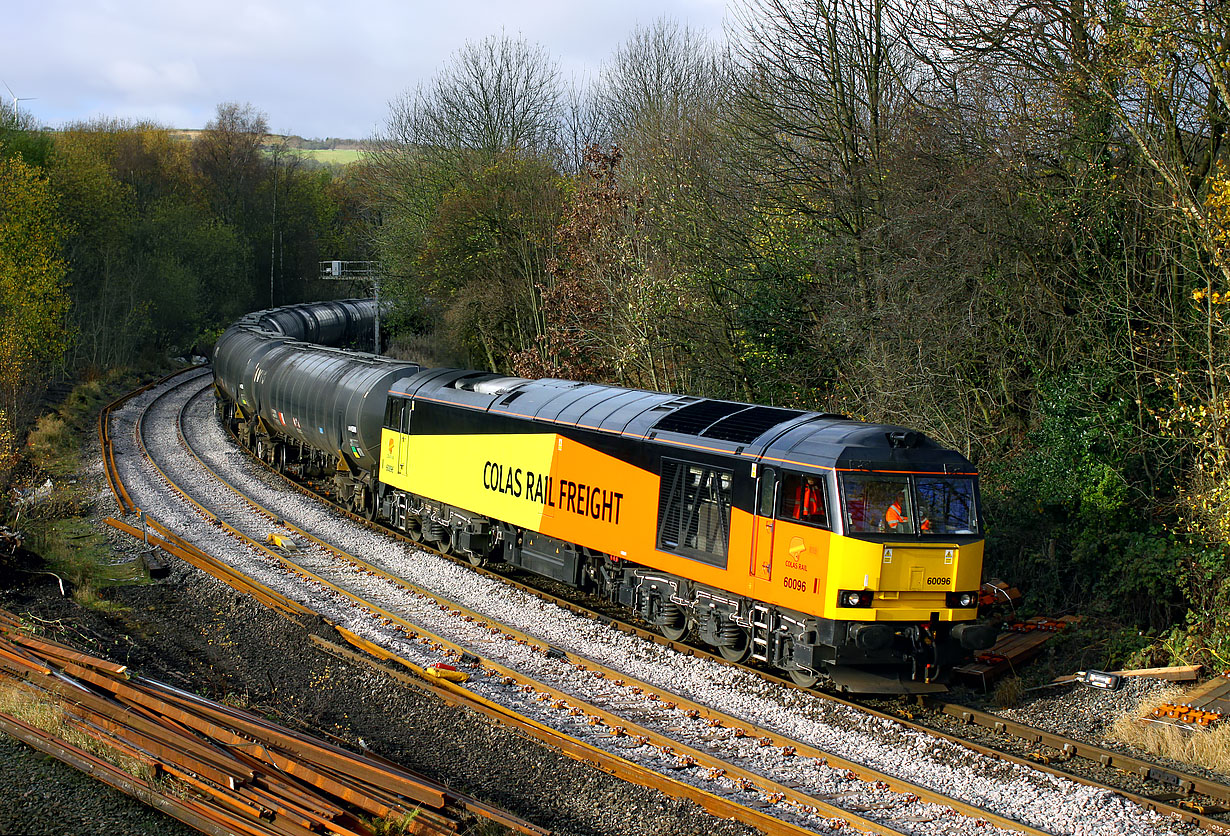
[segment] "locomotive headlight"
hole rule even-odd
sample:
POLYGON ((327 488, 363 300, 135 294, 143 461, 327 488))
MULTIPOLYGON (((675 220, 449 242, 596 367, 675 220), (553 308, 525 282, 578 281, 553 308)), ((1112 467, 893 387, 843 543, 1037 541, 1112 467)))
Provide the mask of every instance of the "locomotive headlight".
POLYGON ((872 602, 873 596, 871 591, 867 590, 840 590, 838 596, 838 606, 843 607, 870 607, 872 602))
POLYGON ((950 608, 971 608, 977 605, 978 596, 976 592, 966 591, 968 592, 951 592, 946 594, 947 604, 950 608))

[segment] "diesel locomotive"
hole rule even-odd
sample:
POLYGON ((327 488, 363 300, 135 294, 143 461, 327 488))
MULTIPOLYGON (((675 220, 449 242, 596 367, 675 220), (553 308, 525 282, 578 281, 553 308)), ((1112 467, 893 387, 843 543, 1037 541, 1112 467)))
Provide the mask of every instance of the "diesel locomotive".
POLYGON ((214 354, 215 387, 224 417, 254 453, 282 471, 331 480, 337 498, 354 510, 474 563, 499 561, 524 568, 628 607, 669 639, 693 635, 731 661, 758 660, 809 686, 822 674, 851 691, 912 692, 939 690, 953 663, 994 641, 994 626, 976 620, 983 544, 977 472, 963 456, 903 427, 863 423, 841 416, 556 379, 531 380, 470 370, 425 367, 337 347, 368 333, 376 309, 369 299, 286 307, 247 315, 222 334, 214 354))

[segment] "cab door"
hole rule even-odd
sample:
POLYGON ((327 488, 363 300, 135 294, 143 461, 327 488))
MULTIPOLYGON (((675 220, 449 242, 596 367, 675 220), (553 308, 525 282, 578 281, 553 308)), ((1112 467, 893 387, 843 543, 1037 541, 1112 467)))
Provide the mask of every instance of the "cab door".
POLYGON ((767 467, 761 469, 757 480, 756 509, 753 526, 752 564, 749 573, 761 580, 772 580, 772 561, 775 534, 777 501, 780 488, 779 474, 775 468, 767 467))
POLYGON ((414 401, 403 401, 403 408, 401 413, 400 432, 404 435, 399 440, 398 460, 397 471, 399 476, 405 476, 408 460, 408 454, 410 445, 408 437, 413 411, 414 401))

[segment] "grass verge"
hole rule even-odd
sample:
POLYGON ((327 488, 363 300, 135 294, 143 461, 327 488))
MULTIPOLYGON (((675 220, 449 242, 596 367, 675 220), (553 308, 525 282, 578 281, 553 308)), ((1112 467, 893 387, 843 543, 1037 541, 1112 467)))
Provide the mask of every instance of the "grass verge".
POLYGON ((62 741, 91 753, 147 784, 154 775, 148 764, 123 754, 82 730, 66 712, 59 701, 45 694, 33 691, 12 681, 0 682, 0 712, 33 726, 62 741))
POLYGON ((6 509, 5 522, 25 534, 25 548, 42 559, 42 567, 24 566, 17 569, 50 572, 70 585, 73 598, 82 605, 112 612, 121 608, 105 598, 105 590, 111 586, 148 581, 148 576, 140 561, 118 560, 107 539, 89 520, 96 495, 84 472, 83 452, 96 436, 98 412, 107 402, 140 384, 135 374, 123 369, 83 383, 74 388, 54 410, 40 417, 26 439, 15 483, 12 506, 6 509))
POLYGON ((1230 725, 1224 722, 1208 727, 1182 727, 1169 723, 1142 722, 1141 718, 1148 716, 1154 709, 1164 704, 1182 702, 1185 691, 1179 687, 1153 693, 1141 701, 1134 711, 1116 718, 1108 734, 1113 739, 1151 753, 1169 758, 1178 762, 1202 767, 1224 774, 1230 774, 1230 725))

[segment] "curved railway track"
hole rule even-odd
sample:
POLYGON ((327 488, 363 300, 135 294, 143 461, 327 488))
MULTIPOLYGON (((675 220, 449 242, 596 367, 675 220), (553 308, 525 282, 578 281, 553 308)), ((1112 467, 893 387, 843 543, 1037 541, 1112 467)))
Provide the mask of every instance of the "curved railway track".
MULTIPOLYGON (((314 588, 312 609, 341 611, 367 608, 368 621, 359 644, 376 641, 404 658, 421 662, 450 650, 454 659, 482 655, 480 683, 494 696, 524 695, 511 703, 530 721, 559 727, 561 716, 577 741, 641 762, 650 753, 663 771, 677 773, 670 781, 696 787, 729 805, 743 795, 749 821, 777 833, 830 828, 837 817, 866 832, 928 832, 922 819, 940 821, 946 833, 959 832, 951 812, 964 813, 981 833, 987 821, 1027 833, 1070 832, 1026 825, 890 774, 876 771, 778 729, 773 730, 689 698, 687 680, 666 688, 648 680, 633 682, 630 675, 541 637, 537 638, 450 602, 442 602, 404 577, 414 568, 399 545, 371 562, 313 540, 308 528, 288 528, 286 508, 261 515, 245 508, 240 492, 260 491, 259 478, 229 479, 253 482, 230 489, 205 485, 183 493, 199 505, 194 516, 216 532, 226 515, 230 538, 243 538, 256 556, 255 571, 267 585, 284 584, 289 571, 314 588), (258 543, 271 532, 302 543, 292 554, 280 554, 258 543), (583 699, 568 679, 602 684, 583 699)), ((902 718, 870 715, 864 709, 783 688, 773 677, 741 671, 736 676, 788 695, 784 702, 822 714, 860 711, 863 724, 881 725, 902 749, 908 745, 902 718)), ((186 474, 191 457, 165 452, 186 441, 181 437, 149 445, 168 483, 201 481, 186 474)), ((200 393, 175 409, 174 419, 165 410, 169 395, 160 396, 143 410, 141 425, 163 434, 195 403, 201 413, 200 393)), ((217 469, 240 452, 217 449, 201 453, 201 462, 217 469)), ((937 741, 931 746, 958 760, 968 757, 968 749, 937 741)), ((1159 806, 1158 810, 1193 821, 1192 814, 1159 806)), ((604 624, 592 623, 609 637, 617 636, 604 624)), ((320 513, 308 510, 302 520, 319 519, 320 513)), ((145 497, 149 484, 129 491, 145 497)), ((947 773, 935 766, 941 784, 947 773)))

